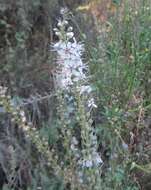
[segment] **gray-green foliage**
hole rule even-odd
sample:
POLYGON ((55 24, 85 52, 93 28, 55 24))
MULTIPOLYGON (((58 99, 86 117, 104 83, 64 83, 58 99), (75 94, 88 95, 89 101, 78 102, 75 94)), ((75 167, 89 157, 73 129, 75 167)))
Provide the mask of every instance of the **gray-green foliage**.
MULTIPOLYGON (((87 46, 85 57, 90 64, 92 76, 91 81, 97 93, 97 98, 98 108, 94 114, 94 122, 98 138, 100 145, 99 150, 102 154, 104 163, 102 167, 101 185, 99 190, 140 190, 140 184, 145 190, 149 189, 150 170, 145 167, 145 171, 143 164, 150 164, 151 153, 149 140, 150 138, 150 120, 149 116, 151 112, 150 90, 151 66, 150 62, 151 58, 151 37, 150 33, 151 11, 151 0, 141 0, 137 2, 135 8, 132 1, 125 1, 125 7, 121 16, 120 7, 115 17, 110 18, 109 22, 100 27, 106 27, 110 32, 106 32, 102 35, 98 33, 96 39, 91 39, 87 38, 86 42, 87 46), (136 167, 132 167, 133 162, 137 163, 136 167), (143 175, 143 178, 138 178, 143 175)), ((0 68, 0 83, 6 84, 9 88, 12 94, 21 99, 20 103, 22 103, 22 98, 28 98, 31 94, 35 97, 38 93, 42 95, 53 90, 53 82, 49 75, 55 71, 51 66, 54 62, 54 56, 49 50, 49 44, 53 37, 53 28, 58 17, 60 1, 52 0, 48 0, 44 1, 40 0, 14 1, 4 0, 0 2, 0 33, 1 37, 0 42, 0 57, 1 61, 0 68)), ((71 189, 65 187, 63 179, 53 175, 53 167, 46 166, 45 156, 38 152, 35 145, 27 139, 21 131, 20 139, 13 130, 16 126, 12 125, 5 129, 3 134, 2 128, 11 122, 6 122, 3 106, 0 105, 0 122, 1 128, 0 133, 1 137, 0 146, 0 163, 7 174, 11 171, 15 171, 15 168, 22 160, 26 156, 28 164, 27 170, 31 175, 31 183, 28 184, 28 190, 35 190, 39 187, 45 190, 56 190, 71 189)), ((34 102, 32 109, 28 104, 25 108, 30 116, 37 119, 35 112, 38 112, 38 119, 40 119, 40 125, 36 120, 37 129, 40 139, 46 139, 50 147, 55 147, 61 156, 65 154, 59 143, 61 123, 57 123, 58 119, 55 113, 56 99, 49 100, 51 101, 34 102)), ((76 20, 72 19, 78 29, 84 28, 84 23, 79 21, 81 17, 76 16, 76 20), (78 26, 78 22, 83 26, 78 26)), ((113 1, 118 7, 120 1, 113 1)), ((6 190, 10 189, 5 185, 3 189, 6 190)), ((67 2, 71 7, 71 1, 67 2)), ((81 34, 84 31, 77 31, 81 34)), ((73 122, 73 127, 77 124, 73 122)))

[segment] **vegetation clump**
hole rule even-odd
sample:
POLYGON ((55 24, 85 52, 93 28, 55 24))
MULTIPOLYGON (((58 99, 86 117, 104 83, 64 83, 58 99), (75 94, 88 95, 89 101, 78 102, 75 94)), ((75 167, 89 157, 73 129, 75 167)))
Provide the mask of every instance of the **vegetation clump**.
POLYGON ((0 20, 1 50, 0 55, 1 59, 0 70, 0 189, 5 190, 86 190, 151 190, 150 180, 151 174, 151 144, 150 140, 151 134, 151 92, 150 88, 151 80, 151 44, 150 27, 151 15, 151 0, 125 1, 121 0, 79 1, 60 1, 48 0, 44 1, 25 1, 0 2, 0 20))

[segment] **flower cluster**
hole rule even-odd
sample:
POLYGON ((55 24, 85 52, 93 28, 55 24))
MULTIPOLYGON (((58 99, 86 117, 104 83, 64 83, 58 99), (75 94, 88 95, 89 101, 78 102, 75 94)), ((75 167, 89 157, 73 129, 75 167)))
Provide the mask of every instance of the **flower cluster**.
MULTIPOLYGON (((63 39, 60 39, 60 41, 54 45, 54 50, 57 51, 59 57, 57 61, 58 65, 61 69, 57 74, 57 83, 60 87, 61 88, 66 89, 70 89, 70 87, 74 85, 75 82, 78 82, 86 79, 86 74, 85 76, 84 70, 86 70, 87 65, 84 65, 81 59, 81 54, 83 50, 83 45, 78 43, 77 42, 73 35, 74 35, 72 31, 72 27, 69 27, 67 34, 66 41, 63 41, 63 39), (73 42, 70 41, 72 38, 73 42)), ((68 24, 68 22, 64 22, 61 24, 60 22, 62 21, 59 21, 59 26, 61 31, 61 27, 65 27, 64 25, 68 24)), ((60 30, 60 32, 56 31, 56 36, 57 34, 60 38, 61 32, 60 30)))
MULTIPOLYGON (((56 76, 56 86, 60 87, 60 89, 64 89, 70 91, 74 85, 76 87, 81 95, 85 95, 85 94, 89 95, 92 91, 92 90, 91 86, 86 84, 87 80, 86 72, 88 71, 88 67, 83 61, 81 57, 84 50, 84 47, 82 43, 76 41, 76 38, 74 37, 73 28, 70 26, 68 27, 69 24, 66 17, 66 9, 62 9, 61 12, 63 19, 58 21, 58 28, 54 28, 55 34, 59 37, 59 41, 53 45, 53 49, 57 52, 58 56, 57 57, 57 66, 58 68, 56 76)), ((88 107, 97 107, 94 101, 93 97, 91 97, 88 101, 88 107)))
MULTIPOLYGON (((88 139, 83 139, 84 144, 81 151, 82 153, 82 158, 79 158, 78 142, 75 136, 71 139, 71 149, 79 159, 78 163, 80 167, 85 168, 91 168, 99 165, 103 162, 100 156, 97 151, 97 137, 94 130, 91 125, 91 122, 89 122, 89 118, 86 117, 87 113, 91 113, 92 109, 97 107, 97 106, 92 95, 92 88, 89 84, 87 75, 88 71, 88 67, 83 61, 81 57, 84 50, 83 44, 77 41, 74 36, 73 29, 69 24, 67 20, 67 12, 63 9, 61 12, 63 19, 58 21, 57 28, 54 29, 55 33, 58 37, 59 41, 53 45, 54 52, 57 52, 57 67, 56 78, 55 82, 57 87, 69 96, 71 96, 74 101, 76 101, 76 96, 80 97, 79 105, 82 104, 81 108, 79 108, 81 111, 80 115, 84 115, 84 121, 79 121, 82 123, 81 132, 81 138, 86 138, 83 136, 88 136, 88 139), (91 146, 86 146, 89 144, 91 146), (74 91, 75 89, 75 95, 74 91)), ((69 103, 65 105, 70 106, 69 103)), ((74 111, 77 109, 73 109, 74 111)))
MULTIPOLYGON (((81 167, 88 168, 92 168, 94 165, 95 167, 98 166, 103 163, 102 158, 101 160, 101 155, 99 155, 99 153, 97 151, 97 138, 95 134, 94 132, 93 134, 92 130, 89 137, 90 138, 91 146, 90 148, 89 146, 89 153, 87 156, 87 152, 86 152, 85 156, 86 154, 86 157, 79 161, 79 163, 83 166, 81 167)), ((82 150, 84 151, 88 151, 86 150, 82 150)))

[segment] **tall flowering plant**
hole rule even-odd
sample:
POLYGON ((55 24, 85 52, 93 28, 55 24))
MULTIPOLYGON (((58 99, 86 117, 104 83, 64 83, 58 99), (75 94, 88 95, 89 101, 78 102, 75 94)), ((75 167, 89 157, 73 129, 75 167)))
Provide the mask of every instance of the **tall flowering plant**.
POLYGON ((77 170, 77 174, 79 177, 81 182, 83 182, 84 177, 84 173, 83 170, 97 169, 98 171, 102 162, 101 155, 97 151, 97 138, 94 127, 92 127, 92 118, 91 114, 93 109, 98 107, 96 106, 93 96, 93 91, 88 79, 88 65, 83 62, 82 55, 84 51, 84 47, 83 43, 77 42, 74 34, 73 29, 69 24, 68 19, 68 12, 65 8, 61 10, 62 19, 59 20, 57 26, 54 30, 59 39, 58 42, 53 44, 53 49, 57 54, 55 81, 56 91, 57 89, 58 93, 59 106, 58 111, 62 127, 63 140, 65 141, 64 146, 66 146, 70 156, 70 161, 75 163, 77 170), (74 127, 71 127, 72 120, 76 120, 74 127), (77 127, 80 132, 80 136, 75 132, 77 127))

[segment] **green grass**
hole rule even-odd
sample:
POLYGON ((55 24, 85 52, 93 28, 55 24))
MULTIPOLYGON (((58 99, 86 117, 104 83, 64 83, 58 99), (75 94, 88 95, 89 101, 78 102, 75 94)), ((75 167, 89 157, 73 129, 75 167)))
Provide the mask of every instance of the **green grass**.
MULTIPOLYGON (((104 145, 104 149, 107 149, 109 155, 116 154, 116 158, 112 159, 110 156, 109 165, 112 170, 106 173, 110 175, 104 178, 105 185, 104 189, 108 189, 108 187, 112 189, 140 189, 139 183, 141 180, 137 178, 138 181, 133 181, 133 177, 136 173, 130 170, 132 161, 136 161, 139 165, 142 161, 137 155, 141 152, 141 148, 139 146, 144 147, 145 140, 140 143, 135 142, 136 147, 134 148, 133 152, 130 151, 131 141, 130 143, 131 133, 135 134, 136 129, 138 133, 136 138, 140 138, 142 132, 140 129, 149 131, 150 129, 143 126, 150 112, 149 106, 151 102, 149 85, 151 69, 151 45, 150 47, 151 36, 149 35, 151 30, 150 26, 151 12, 149 1, 139 1, 139 6, 133 7, 133 3, 129 1, 125 1, 125 8, 121 17, 119 12, 109 20, 111 30, 107 34, 104 40, 100 33, 96 47, 89 47, 91 50, 91 54, 89 54, 91 66, 91 70, 93 77, 92 81, 98 96, 98 102, 100 106, 100 113, 96 113, 103 119, 96 125, 100 139, 100 140, 104 145), (122 142, 126 142, 129 147, 126 151, 122 149, 122 142), (142 114, 140 124, 138 121, 139 114, 140 109, 143 109, 144 115, 142 114)), ((145 188, 145 184, 141 185, 145 188)))

